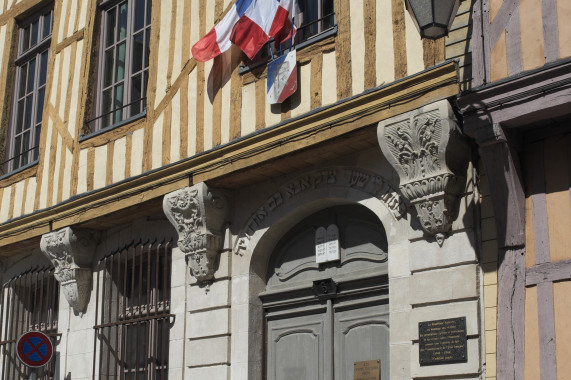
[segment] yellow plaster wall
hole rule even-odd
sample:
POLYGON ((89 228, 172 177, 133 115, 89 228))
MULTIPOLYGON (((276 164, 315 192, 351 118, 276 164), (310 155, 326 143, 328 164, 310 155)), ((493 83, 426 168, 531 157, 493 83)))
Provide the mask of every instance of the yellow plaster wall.
POLYGON ((571 14, 571 3, 567 0, 557 0, 558 25, 559 33, 559 44, 560 56, 563 58, 571 56, 571 24, 568 19, 568 15, 571 14))
POLYGON ((406 41, 407 72, 407 75, 411 75, 424 69, 423 48, 423 43, 411 17, 409 12, 405 12, 406 41))
MULTIPOLYGON (((213 146, 213 113, 214 109, 213 104, 213 92, 209 90, 209 81, 214 74, 212 70, 214 60, 211 60, 204 63, 204 70, 206 75, 206 79, 203 83, 203 116, 204 114, 203 123, 203 150, 210 150, 213 146)), ((246 104, 255 104, 255 101, 248 100, 246 104)), ((248 118, 253 114, 250 108, 247 117, 248 118)), ((248 130, 244 123, 242 128, 248 130)), ((247 91, 245 86, 242 87, 243 91, 247 91)), ((242 111, 242 115, 246 114, 242 111)))
POLYGON ((385 36, 392 34, 391 3, 390 1, 377 1, 376 18, 377 31, 376 38, 376 45, 377 49, 376 54, 376 71, 377 85, 380 85, 384 83, 389 83, 394 80, 395 70, 394 66, 395 62, 393 52, 394 47, 392 39, 386 39, 385 36))
POLYGON ((144 135, 143 131, 140 129, 133 133, 132 138, 131 166, 130 167, 131 176, 136 176, 142 173, 143 158, 144 135))
POLYGON ((26 180, 26 189, 25 187, 26 193, 24 209, 24 214, 28 214, 32 212, 34 210, 34 206, 36 197, 36 190, 37 182, 35 177, 31 177, 27 179, 26 180))
POLYGON ((524 380, 531 380, 540 379, 540 357, 539 352, 538 309, 537 286, 526 288, 525 295, 525 348, 524 355, 525 361, 524 380))
POLYGON ((126 137, 116 140, 114 146, 114 157, 117 157, 113 161, 113 166, 112 175, 113 175, 112 182, 119 182, 125 178, 125 169, 124 160, 126 156, 126 137))
POLYGON ((350 9, 351 15, 355 15, 351 19, 351 58, 352 86, 352 90, 353 94, 360 93, 364 90, 364 71, 365 71, 363 55, 366 47, 364 37, 363 0, 354 0, 350 2, 350 9))
MULTIPOLYGON (((152 141, 157 143, 152 144, 152 169, 155 169, 161 166, 162 162, 162 152, 163 142, 162 138, 164 118, 161 114, 156 121, 153 126, 152 133, 152 141)), ((135 150, 135 155, 137 151, 142 155, 143 151, 135 150)))
POLYGON ((95 148, 94 159, 95 168, 94 173, 94 179, 93 183, 94 185, 94 189, 98 189, 104 187, 106 183, 107 161, 107 146, 103 145, 95 148))
MULTIPOLYGON (((299 92, 295 98, 294 104, 297 106, 292 110, 291 115, 292 117, 296 117, 302 115, 307 112, 311 111, 310 95, 310 80, 304 80, 299 82, 298 90, 299 92), (299 104, 296 103, 299 101, 299 104)), ((310 78, 311 74, 311 68, 312 62, 299 66, 299 72, 301 77, 306 78, 310 78)))
POLYGON ((520 10, 519 14, 521 29, 521 41, 523 68, 525 70, 533 69, 545 65, 544 38, 542 16, 542 0, 520 0, 519 3, 520 10))
POLYGON ((482 251, 481 267, 483 272, 484 290, 483 300, 484 306, 484 326, 486 357, 486 371, 485 375, 486 379, 496 379, 496 344, 497 330, 496 326, 497 320, 497 256, 498 252, 497 247, 495 219, 489 189, 488 179, 482 169, 480 177, 481 207, 482 251))
POLYGON ((4 221, 8 219, 9 217, 9 211, 10 207, 12 190, 12 186, 10 186, 3 189, 1 201, 0 206, 0 220, 4 221))
POLYGON ((77 179, 78 177, 77 188, 77 192, 81 194, 87 191, 87 154, 88 152, 86 148, 80 152, 79 157, 79 161, 77 179))
POLYGON ((324 104, 330 104, 336 101, 337 88, 336 81, 332 79, 337 78, 337 68, 335 64, 336 55, 335 51, 327 51, 329 52, 324 52, 323 57, 322 84, 322 100, 324 104))
MULTIPOLYGON (((197 87, 197 71, 193 70, 189 75, 188 88, 187 86, 188 100, 188 115, 192 116, 196 115, 197 101, 197 96, 195 91, 191 90, 197 87)), ((196 117, 190 117, 188 123, 188 138, 187 142, 188 146, 187 150, 189 157, 197 153, 196 140, 196 117)), ((180 106, 184 107, 184 104, 180 106)))
MULTIPOLYGON (((181 154, 180 150, 181 146, 181 128, 171 128, 170 145, 170 161, 173 162, 179 161, 181 158, 181 154)), ((177 93, 173 98, 171 105, 172 118, 172 122, 175 123, 180 119, 180 112, 181 104, 180 93, 177 93)))
POLYGON ((25 181, 21 181, 14 185, 15 198, 14 196, 14 204, 13 217, 16 218, 22 214, 22 210, 24 198, 23 199, 24 192, 23 194, 25 183, 25 181))
MULTIPOLYGON (((508 72, 508 48, 510 44, 509 37, 516 38, 521 46, 521 57, 511 56, 516 59, 510 67, 512 71, 516 70, 520 65, 523 72, 538 68, 546 65, 546 49, 551 44, 558 45, 558 57, 547 57, 551 60, 563 59, 571 56, 571 25, 568 21, 571 11, 571 3, 567 0, 557 0, 549 3, 539 0, 520 0, 514 3, 517 5, 510 10, 508 6, 501 7, 506 4, 508 0, 490 0, 489 5, 489 25, 484 29, 503 31, 497 40, 488 40, 486 51, 491 51, 491 55, 487 58, 492 82, 520 73, 518 72, 508 72), (520 32, 518 36, 507 34, 508 25, 514 25, 519 24, 520 32), (557 23, 557 31, 545 33, 546 28, 543 23, 553 23, 557 23), (543 17, 544 10, 552 10, 556 13, 555 17, 543 17), (503 11, 510 11, 509 15, 497 16, 503 11)), ((512 50, 512 55, 517 50, 512 50)))
POLYGON ((571 360, 568 359, 571 357, 571 331, 569 328, 569 320, 571 313, 571 285, 571 281, 564 281, 553 284, 554 308, 556 339, 556 352, 557 374, 557 380, 571 380, 571 360))

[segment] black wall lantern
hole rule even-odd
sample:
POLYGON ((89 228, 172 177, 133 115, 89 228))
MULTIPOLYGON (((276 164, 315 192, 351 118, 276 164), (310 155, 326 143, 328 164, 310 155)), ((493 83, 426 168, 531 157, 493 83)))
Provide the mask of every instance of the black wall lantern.
POLYGON ((405 0, 406 7, 410 14, 422 38, 437 39, 447 35, 459 7, 460 0, 405 0))

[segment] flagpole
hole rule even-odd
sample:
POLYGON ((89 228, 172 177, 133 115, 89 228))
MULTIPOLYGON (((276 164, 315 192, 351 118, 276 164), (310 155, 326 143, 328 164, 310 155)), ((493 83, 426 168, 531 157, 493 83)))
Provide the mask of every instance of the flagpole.
POLYGON ((292 49, 293 43, 293 32, 295 21, 295 14, 292 18, 292 24, 290 34, 290 47, 289 51, 293 50, 292 49))

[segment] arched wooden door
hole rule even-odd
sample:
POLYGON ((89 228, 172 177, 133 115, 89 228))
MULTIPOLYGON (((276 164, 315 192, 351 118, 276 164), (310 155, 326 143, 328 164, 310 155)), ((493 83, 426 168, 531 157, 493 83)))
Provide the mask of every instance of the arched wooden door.
POLYGON ((356 363, 374 360, 380 362, 381 379, 389 379, 389 321, 387 266, 387 240, 383 226, 374 214, 360 205, 335 207, 320 211, 306 218, 285 234, 276 247, 269 262, 267 288, 261 296, 264 307, 266 322, 265 372, 267 380, 352 380, 356 363), (316 264, 316 234, 320 228, 326 229, 333 225, 338 229, 339 260, 316 264))

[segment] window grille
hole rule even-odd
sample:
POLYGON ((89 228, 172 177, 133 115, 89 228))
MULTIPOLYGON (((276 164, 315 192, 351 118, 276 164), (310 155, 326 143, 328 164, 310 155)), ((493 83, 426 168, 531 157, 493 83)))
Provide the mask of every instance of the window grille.
POLYGON ((39 151, 40 130, 45 96, 49 50, 53 25, 53 5, 21 23, 18 30, 18 44, 17 57, 15 61, 16 71, 13 96, 13 103, 10 120, 10 130, 6 160, 2 165, 3 172, 7 173, 18 169, 38 159, 39 151))
MULTIPOLYGON (((17 357, 16 346, 18 338, 24 333, 31 330, 40 331, 53 338, 58 337, 58 313, 59 285, 53 274, 53 269, 42 269, 38 270, 31 270, 13 278, 2 286, 2 291, 0 295, 2 308, 0 315, 1 338, 0 345, 2 352, 2 379, 27 379, 29 374, 28 367, 24 366, 17 357)), ((56 355, 54 351, 52 361, 45 366, 41 367, 36 370, 38 380, 55 379, 55 365, 56 355)))
POLYGON ((124 0, 122 1, 106 2, 102 11, 102 19, 100 43, 100 52, 98 68, 98 87, 96 102, 95 118, 86 123, 87 132, 89 133, 115 125, 143 114, 146 110, 146 94, 148 78, 150 30, 151 20, 151 0, 124 0))
POLYGON ((95 329, 96 333, 94 355, 99 355, 98 360, 94 360, 93 379, 99 372, 99 379, 152 379, 160 380, 168 378, 168 352, 170 317, 170 282, 171 250, 170 243, 150 243, 133 245, 103 258, 99 263, 97 282, 97 317, 95 329))

